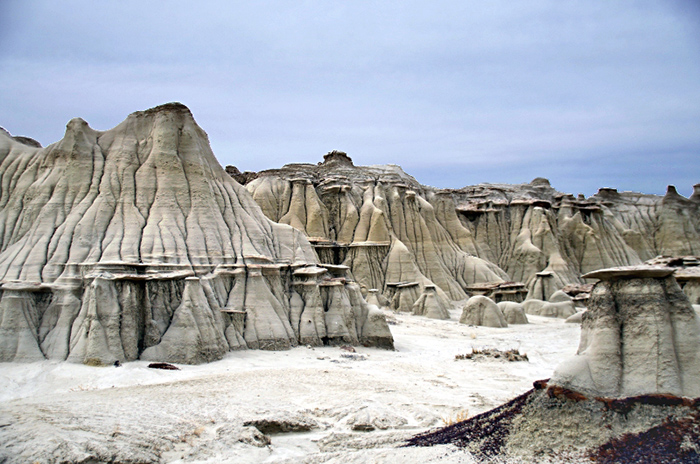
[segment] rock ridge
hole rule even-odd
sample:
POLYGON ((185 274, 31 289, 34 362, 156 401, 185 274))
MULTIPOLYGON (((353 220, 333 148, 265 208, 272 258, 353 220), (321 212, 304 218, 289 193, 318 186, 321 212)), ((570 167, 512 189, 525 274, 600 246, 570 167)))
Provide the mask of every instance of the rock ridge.
POLYGON ((545 300, 566 285, 581 285, 587 282, 581 276, 596 269, 638 265, 658 255, 693 255, 700 246, 700 209, 696 193, 688 200, 671 188, 664 197, 602 188, 590 198, 559 192, 543 177, 526 184, 480 184, 454 189, 440 189, 422 185, 398 166, 355 166, 347 154, 336 150, 324 156, 324 161, 317 164, 299 163, 256 173, 244 184, 269 219, 295 227, 309 237, 322 261, 347 265, 365 292, 375 288, 391 299, 392 282, 419 282, 421 292, 427 285, 435 285, 442 301, 461 300, 474 294, 469 288, 508 281, 523 282, 528 290, 527 298, 545 300))
POLYGON ((134 113, 112 130, 96 131, 79 117, 68 122, 64 139, 45 148, 30 146, 0 131, 0 361, 30 361, 48 358, 102 364, 140 359, 191 363, 206 362, 221 358, 228 350, 246 348, 283 349, 302 343, 314 345, 346 343, 393 347, 391 335, 381 313, 363 300, 351 277, 336 279, 332 288, 323 285, 337 276, 318 266, 317 256, 306 237, 294 228, 268 220, 249 194, 223 170, 210 149, 207 134, 197 125, 189 109, 178 102, 134 113))

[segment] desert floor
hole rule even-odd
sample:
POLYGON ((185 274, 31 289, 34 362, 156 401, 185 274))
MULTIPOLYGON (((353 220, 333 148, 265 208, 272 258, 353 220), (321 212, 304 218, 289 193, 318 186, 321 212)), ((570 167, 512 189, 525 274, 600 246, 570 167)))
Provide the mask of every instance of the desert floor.
POLYGON ((43 462, 112 460, 116 462, 234 462, 238 463, 413 462, 475 462, 467 452, 446 446, 425 449, 396 447, 403 439, 454 420, 486 411, 530 389, 534 380, 549 378, 559 362, 576 352, 581 326, 558 319, 531 316, 529 325, 514 325, 500 329, 459 325, 459 309, 454 309, 451 320, 443 321, 387 312, 397 351, 357 348, 354 354, 338 347, 311 348, 303 346, 280 352, 252 351, 232 352, 220 361, 200 366, 181 366, 179 371, 149 369, 146 362, 131 362, 119 367, 94 367, 51 361, 27 364, 0 363, 0 462, 43 462), (455 360, 455 356, 480 348, 517 349, 529 357, 529 362, 509 362, 502 360, 455 360), (292 431, 269 434, 270 443, 249 424, 263 421, 292 431))

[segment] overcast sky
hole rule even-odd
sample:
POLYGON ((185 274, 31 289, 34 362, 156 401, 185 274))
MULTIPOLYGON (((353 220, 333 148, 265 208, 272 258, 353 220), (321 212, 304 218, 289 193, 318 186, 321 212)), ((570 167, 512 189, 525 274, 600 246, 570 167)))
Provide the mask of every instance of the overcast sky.
POLYGON ((109 130, 133 112, 175 100, 186 104, 204 129, 221 164, 257 171, 293 162, 316 162, 332 149, 345 150, 357 164, 398 164, 424 184, 455 188, 482 182, 519 183, 546 176, 557 190, 592 195, 601 186, 663 195, 667 184, 675 184, 681 194, 690 195, 693 184, 700 183, 700 0, 613 1, 509 0, 397 1, 143 1, 0 0, 0 124, 13 134, 33 137, 46 146, 60 139, 70 118, 81 117, 97 130, 109 130))

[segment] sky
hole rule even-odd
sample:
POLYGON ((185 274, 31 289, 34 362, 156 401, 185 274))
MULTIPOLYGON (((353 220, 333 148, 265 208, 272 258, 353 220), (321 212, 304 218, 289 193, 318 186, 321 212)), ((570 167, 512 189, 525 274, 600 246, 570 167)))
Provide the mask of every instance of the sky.
POLYGON ((176 100, 187 105, 203 128, 220 163, 254 171, 279 167, 289 162, 320 162, 324 154, 335 149, 347 152, 356 165, 397 164, 423 184, 452 189, 479 183, 524 183, 545 176, 559 191, 592 195, 602 186, 662 195, 671 183, 686 197, 700 180, 700 0, 614 1, 508 0, 356 1, 189 1, 0 0, 0 125, 13 134, 33 137, 45 146, 62 138, 68 120, 81 116, 96 130, 110 130, 133 112, 176 100))

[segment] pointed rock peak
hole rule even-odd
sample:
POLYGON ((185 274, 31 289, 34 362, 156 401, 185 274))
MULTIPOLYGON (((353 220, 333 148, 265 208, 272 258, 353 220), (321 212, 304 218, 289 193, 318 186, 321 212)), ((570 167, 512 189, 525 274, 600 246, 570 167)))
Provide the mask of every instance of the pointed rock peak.
POLYGON ((678 193, 674 185, 668 185, 666 193, 663 199, 663 203, 672 202, 679 202, 683 203, 688 201, 688 199, 678 193))
POLYGON ((82 132, 88 130, 92 130, 89 125, 84 119, 80 118, 73 118, 67 123, 66 128, 66 132, 70 132, 77 133, 82 132))
POLYGON ((81 118, 72 118, 67 124, 64 139, 69 145, 74 143, 79 140, 81 140, 86 143, 94 143, 99 133, 99 132, 91 128, 87 122, 81 118))
POLYGON ((258 177, 258 175, 256 172, 248 171, 242 172, 235 166, 231 165, 227 165, 225 168, 226 173, 242 185, 244 185, 258 177))
POLYGON ((695 184, 693 187, 694 190, 691 196, 690 195, 690 200, 697 202, 700 202, 700 182, 699 184, 695 184))
POLYGON ((324 155, 324 160, 322 164, 324 165, 339 164, 350 166, 354 166, 351 158, 344 152, 336 150, 334 150, 324 155))
POLYGON ((530 182, 530 186, 531 185, 535 187, 547 187, 547 188, 551 187, 550 181, 548 179, 541 177, 537 177, 530 182))

